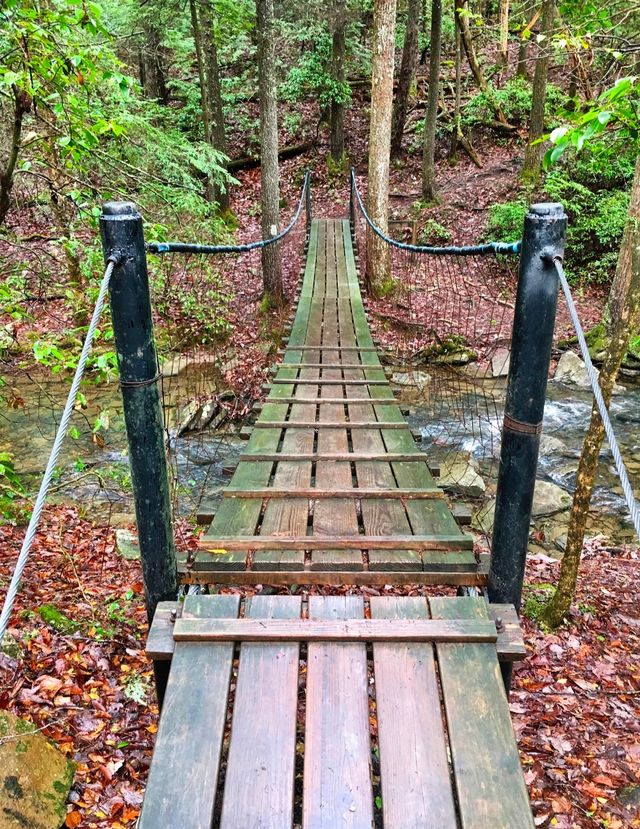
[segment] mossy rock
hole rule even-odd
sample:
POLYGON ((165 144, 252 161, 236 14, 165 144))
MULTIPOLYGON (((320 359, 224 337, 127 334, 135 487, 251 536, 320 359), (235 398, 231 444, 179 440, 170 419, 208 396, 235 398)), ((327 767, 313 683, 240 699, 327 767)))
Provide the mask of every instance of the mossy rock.
POLYGON ((67 797, 73 780, 75 765, 31 723, 25 721, 7 712, 0 712, 0 828, 23 827, 27 829, 59 829, 65 818, 67 797))

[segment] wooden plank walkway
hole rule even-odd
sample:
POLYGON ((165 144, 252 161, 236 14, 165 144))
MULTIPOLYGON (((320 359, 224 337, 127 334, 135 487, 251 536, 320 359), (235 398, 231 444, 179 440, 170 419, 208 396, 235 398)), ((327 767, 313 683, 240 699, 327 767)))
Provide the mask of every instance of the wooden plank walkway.
POLYGON ((394 398, 374 346, 361 298, 348 221, 315 220, 312 224, 299 301, 287 347, 258 420, 223 499, 197 553, 180 561, 181 575, 185 582, 304 584, 317 582, 366 584, 415 583, 484 585, 488 563, 474 554, 471 537, 460 530, 430 472, 425 454, 419 450, 394 398))
MULTIPOLYGON (((532 829, 533 823, 497 657, 496 641, 501 636, 489 619, 489 607, 483 598, 374 597, 367 601, 358 596, 311 596, 305 604, 300 596, 258 596, 243 600, 230 596, 187 596, 182 615, 173 625, 173 661, 138 829, 339 829, 430 829, 532 829)), ((160 605, 149 640, 166 639, 165 608, 160 605)))

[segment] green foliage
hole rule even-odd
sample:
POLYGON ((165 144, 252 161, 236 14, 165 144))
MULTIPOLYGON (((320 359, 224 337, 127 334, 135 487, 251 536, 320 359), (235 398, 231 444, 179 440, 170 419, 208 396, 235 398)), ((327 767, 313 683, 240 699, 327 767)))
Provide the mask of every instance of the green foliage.
MULTIPOLYGON (((299 101, 310 94, 316 97, 322 109, 329 107, 333 102, 349 105, 351 100, 351 89, 348 82, 338 82, 331 75, 332 37, 326 28, 315 30, 312 34, 311 48, 307 48, 302 54, 297 64, 291 68, 281 90, 282 97, 289 102, 299 101)), ((308 45, 310 37, 307 31, 299 33, 299 38, 308 45)))
POLYGON ((511 242, 522 237, 524 218, 527 212, 528 206, 524 200, 517 199, 511 202, 501 203, 496 203, 490 206, 484 236, 486 240, 501 242, 511 242))
MULTIPOLYGON (((509 80, 501 89, 491 88, 490 96, 483 92, 477 93, 463 109, 462 118, 462 123, 469 127, 485 124, 493 119, 495 105, 499 106, 509 122, 516 124, 526 122, 530 114, 532 97, 531 83, 523 79, 515 78, 509 80)), ((567 100, 565 93, 553 84, 548 84, 545 108, 547 120, 551 121, 557 118, 557 112, 562 109, 567 100)))
POLYGON ((562 203, 569 217, 569 225, 567 233, 567 271, 575 279, 579 276, 581 280, 599 283, 608 282, 614 269, 627 216, 629 196, 625 190, 596 191, 575 180, 572 172, 563 169, 555 171, 546 177, 545 190, 550 199, 562 203))
POLYGON ((59 633, 67 635, 74 633, 81 628, 81 624, 68 618, 52 604, 44 604, 38 608, 38 613, 43 621, 59 633))
POLYGON ((421 228, 418 235, 417 243, 421 245, 434 246, 450 242, 452 238, 451 232, 443 225, 432 218, 427 218, 424 224, 421 228))

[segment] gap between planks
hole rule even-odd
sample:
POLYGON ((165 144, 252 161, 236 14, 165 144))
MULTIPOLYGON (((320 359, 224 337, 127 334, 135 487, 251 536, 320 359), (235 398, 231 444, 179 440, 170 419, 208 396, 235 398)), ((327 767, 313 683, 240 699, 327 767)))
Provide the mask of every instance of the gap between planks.
POLYGON ((413 489, 409 488, 385 489, 360 489, 356 488, 328 490, 314 487, 294 489, 281 489, 273 487, 260 487, 253 489, 234 489, 228 486, 221 495, 226 498, 308 498, 312 499, 337 498, 352 498, 359 499, 366 498, 422 500, 439 499, 445 499, 444 492, 440 489, 413 489))
POLYGON ((364 535, 342 536, 319 535, 313 536, 281 536, 277 535, 204 537, 199 540, 199 549, 215 554, 215 550, 231 551, 236 550, 253 550, 274 549, 299 551, 348 549, 359 550, 399 549, 433 551, 467 551, 473 549, 473 538, 462 533, 452 535, 410 535, 380 536, 364 535))

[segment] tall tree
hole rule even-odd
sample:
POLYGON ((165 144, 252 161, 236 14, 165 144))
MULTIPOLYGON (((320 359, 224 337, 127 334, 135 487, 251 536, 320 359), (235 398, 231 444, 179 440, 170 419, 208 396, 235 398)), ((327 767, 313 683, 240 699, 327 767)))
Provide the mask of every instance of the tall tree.
MULTIPOLYGON (((374 0, 372 39, 372 68, 367 207, 372 221, 384 232, 388 230, 389 176, 394 69, 396 0, 374 0)), ((375 292, 376 288, 390 277, 390 252, 387 244, 367 226, 366 237, 366 258, 365 277, 368 287, 375 292)))
POLYGON ((422 196, 425 201, 432 202, 437 200, 435 177, 435 140, 439 93, 440 61, 442 26, 442 5, 441 0, 432 0, 429 75, 429 82, 427 104, 424 129, 424 139, 422 169, 422 196))
POLYGON ((391 154, 392 158, 398 158, 402 151, 402 143, 411 89, 415 83, 415 78, 418 55, 418 39, 422 7, 422 0, 409 0, 408 4, 406 24, 398 86, 394 105, 392 125, 391 154))
MULTIPOLYGON (((279 182, 275 47, 275 25, 273 0, 256 0, 260 113, 261 177, 261 226, 263 239, 277 234, 279 226, 279 182)), ((280 308, 284 300, 280 246, 276 243, 262 248, 262 266, 265 297, 272 306, 280 308)))
MULTIPOLYGON (((219 67, 216 38, 215 13, 211 0, 200 0, 203 34, 203 46, 206 81, 206 95, 209 114, 210 133, 209 142, 218 152, 226 154, 226 140, 219 67)), ((214 197, 222 211, 229 207, 229 197, 227 185, 224 189, 215 187, 214 197)))
POLYGON ((158 101, 166 105, 169 100, 160 35, 157 27, 154 22, 150 19, 151 13, 146 11, 142 24, 143 38, 140 53, 140 79, 141 85, 147 98, 158 101))
POLYGON ((540 177, 542 159, 544 152, 543 144, 538 140, 544 135, 544 126, 547 82, 549 62, 551 50, 551 36, 555 13, 555 0, 542 0, 541 30, 535 67, 532 91, 532 102, 529 123, 528 143, 525 152, 522 175, 524 180, 536 185, 540 177))
POLYGON ((508 65, 508 47, 509 25, 509 0, 500 0, 499 11, 499 26, 500 30, 499 43, 499 62, 502 67, 506 69, 508 65))
POLYGON ((339 165, 343 163, 345 150, 344 127, 344 120, 345 104, 343 99, 342 90, 345 80, 345 50, 347 17, 345 0, 334 0, 333 6, 332 35, 332 77, 339 91, 337 95, 332 96, 330 111, 330 154, 334 164, 339 165))
MULTIPOLYGON (((600 371, 599 381, 605 404, 608 410, 618 371, 626 353, 632 333, 638 330, 640 318, 640 156, 636 164, 628 217, 624 232, 610 304, 616 311, 610 314, 607 327, 608 341, 603 364, 600 371)), ((569 523, 566 548, 562 561, 557 587, 544 612, 544 619, 552 628, 560 625, 568 612, 574 597, 592 493, 598 466, 599 455, 605 435, 602 419, 594 402, 590 422, 580 458, 576 480, 576 485, 569 523)))

